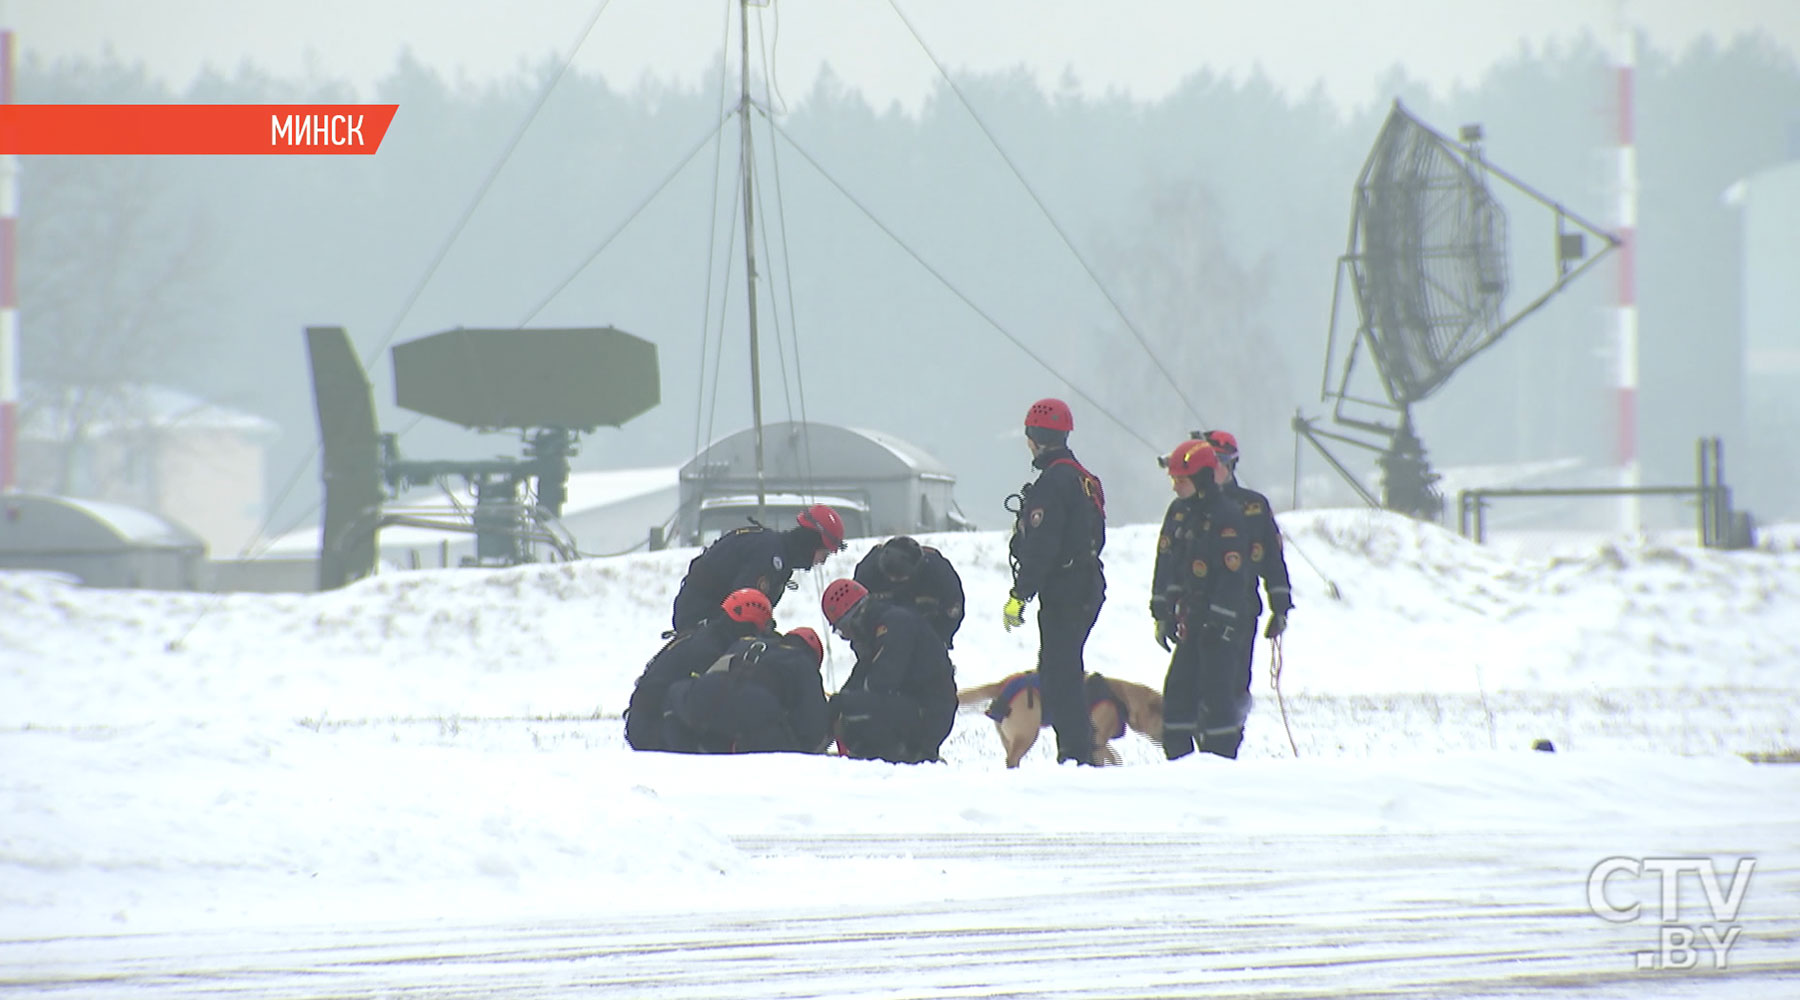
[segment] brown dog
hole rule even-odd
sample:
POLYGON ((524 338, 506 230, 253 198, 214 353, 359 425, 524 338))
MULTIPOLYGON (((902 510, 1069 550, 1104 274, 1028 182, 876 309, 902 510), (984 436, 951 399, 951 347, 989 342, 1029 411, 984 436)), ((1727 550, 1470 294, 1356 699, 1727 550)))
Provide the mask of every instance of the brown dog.
MULTIPOLYGON (((1117 765, 1122 762, 1110 741, 1122 735, 1127 727, 1160 744, 1163 726, 1163 700, 1160 692, 1144 685, 1090 673, 1086 677, 1085 691, 1095 743, 1092 762, 1097 765, 1117 765)), ((1006 754, 1006 768, 1016 768, 1033 745, 1045 724, 1036 671, 1024 671, 994 683, 958 690, 958 704, 991 703, 987 713, 994 720, 1006 754)))

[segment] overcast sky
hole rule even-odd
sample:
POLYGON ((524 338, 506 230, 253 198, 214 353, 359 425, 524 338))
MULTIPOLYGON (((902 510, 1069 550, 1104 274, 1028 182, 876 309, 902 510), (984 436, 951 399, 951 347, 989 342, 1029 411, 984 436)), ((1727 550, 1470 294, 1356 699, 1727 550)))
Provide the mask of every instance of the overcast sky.
MULTIPOLYGON (((929 88, 936 74, 897 9, 943 62, 953 68, 991 70, 1024 64, 1052 87, 1071 69, 1088 93, 1117 88, 1153 100, 1201 68, 1238 77, 1258 68, 1288 91, 1304 91, 1321 81, 1332 100, 1350 107, 1388 98, 1376 92, 1378 78, 1396 64, 1436 88, 1477 81, 1486 69, 1523 45, 1577 37, 1585 30, 1611 42, 1627 15, 1659 47, 1680 49, 1709 34, 1722 38, 1760 28, 1791 53, 1800 52, 1800 0, 1445 0, 776 0, 773 9, 757 12, 777 46, 777 81, 790 96, 805 90, 823 61, 881 106, 895 99, 911 106, 929 88)), ((567 54, 603 0, 537 0, 509 5, 483 0, 180 0, 0 0, 0 20, 18 32, 24 49, 52 57, 114 50, 180 87, 207 65, 227 70, 246 59, 284 77, 313 72, 366 87, 390 68, 403 46, 429 65, 480 80, 516 72, 522 61, 567 54)), ((577 62, 625 85, 646 74, 693 80, 721 48, 727 0, 604 0, 605 7, 577 62)))

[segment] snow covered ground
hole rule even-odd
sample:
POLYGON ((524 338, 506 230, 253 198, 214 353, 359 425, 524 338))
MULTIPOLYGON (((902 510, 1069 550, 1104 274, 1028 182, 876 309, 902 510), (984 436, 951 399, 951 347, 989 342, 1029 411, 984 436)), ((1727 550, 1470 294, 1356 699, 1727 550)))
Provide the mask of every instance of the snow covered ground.
MULTIPOLYGON (((1522 996, 1800 996, 1800 765, 1752 764, 1739 755, 1800 748, 1800 533, 1775 530, 1760 551, 1722 554, 1664 541, 1613 540, 1530 557, 1378 512, 1284 514, 1297 599, 1277 699, 1262 651, 1244 759, 1164 762, 1149 741, 1128 737, 1122 769, 1057 768, 1044 739, 1018 772, 1005 772, 990 723, 972 708, 960 717, 940 765, 907 767, 823 757, 694 758, 627 751, 617 716, 657 639, 690 550, 499 571, 425 571, 382 576, 331 595, 223 595, 88 591, 32 574, 0 574, 0 993, 297 996, 1522 996), (1653 858, 1687 858, 1674 900, 1661 900, 1653 858), (1607 878, 1595 903, 1589 873, 1609 857, 1641 865, 1607 878), (1743 858, 1755 859, 1736 910, 1721 903, 1743 858), (1702 934, 1738 932, 1719 970, 1702 934), (1660 950, 1670 931, 1694 933, 1695 951, 1660 950), (1593 911, 1635 902, 1636 919, 1607 921, 1593 911)), ((1089 668, 1159 686, 1164 664, 1145 613, 1153 526, 1116 528, 1106 553, 1111 595, 1089 648, 1089 668)), ((1008 585, 1003 534, 935 537, 966 579, 971 616, 954 653, 965 686, 1032 665, 1036 633, 1006 635, 996 621, 1008 585)), ((781 624, 820 627, 818 591, 866 551, 855 544, 782 601, 781 624)), ((848 674, 848 649, 832 645, 827 688, 848 674)))

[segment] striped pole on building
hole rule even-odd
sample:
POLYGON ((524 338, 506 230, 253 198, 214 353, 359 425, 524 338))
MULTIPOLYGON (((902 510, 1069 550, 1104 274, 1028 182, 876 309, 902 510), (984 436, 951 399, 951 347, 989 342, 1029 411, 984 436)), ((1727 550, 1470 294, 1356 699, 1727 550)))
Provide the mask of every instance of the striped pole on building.
MULTIPOLYGON (((1634 107, 1635 36, 1621 2, 1617 62, 1617 186, 1616 231, 1620 239, 1618 262, 1618 290, 1616 310, 1616 457, 1621 486, 1629 488, 1641 486, 1641 469, 1637 449, 1637 412, 1639 320, 1635 298, 1635 243, 1638 208, 1638 180, 1634 133, 1634 107)), ((1639 497, 1622 497, 1620 514, 1622 531, 1635 532, 1642 526, 1639 497)))
MULTIPOLYGON (((16 486, 19 388, 18 363, 18 308, 16 270, 17 264, 18 158, 11 154, 0 154, 0 492, 9 492, 16 486)), ((0 30, 0 105, 13 103, 14 67, 14 34, 9 30, 0 30)))

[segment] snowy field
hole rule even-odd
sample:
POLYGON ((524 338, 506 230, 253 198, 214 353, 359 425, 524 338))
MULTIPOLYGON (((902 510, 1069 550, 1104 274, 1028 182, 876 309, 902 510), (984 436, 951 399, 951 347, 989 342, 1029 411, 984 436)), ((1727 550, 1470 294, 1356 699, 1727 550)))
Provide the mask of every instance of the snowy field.
MULTIPOLYGON (((114 996, 699 997, 1386 996, 1800 997, 1800 767, 1744 759, 1800 748, 1800 531, 1770 531, 1762 550, 1724 554, 1659 540, 1591 541, 1529 556, 1378 512, 1284 514, 1297 600, 1276 697, 1263 647, 1243 760, 1164 760, 1149 741, 1128 736, 1121 769, 1057 768, 1046 737, 1018 771, 1006 773, 991 724, 972 707, 960 717, 940 765, 898 766, 825 757, 690 758, 625 750, 618 715, 661 629, 690 550, 503 571, 426 571, 382 576, 333 594, 228 596, 83 590, 35 574, 0 575, 0 995, 114 996), (1653 858, 1686 859, 1663 899, 1653 858), (1589 875, 1608 858, 1636 866, 1614 871, 1592 896, 1589 875), (1733 936, 1721 963, 1704 935, 1733 936)), ((1089 648, 1089 669, 1159 686, 1165 664, 1145 612, 1154 527, 1114 530, 1106 556, 1110 597, 1089 648)), ((971 614, 953 654, 965 687, 1032 665, 1036 633, 1006 635, 997 624, 1008 583, 1003 534, 935 537, 965 578, 971 614)), ((820 627, 818 591, 867 551, 862 542, 811 576, 777 608, 781 624, 820 627)), ((828 651, 828 690, 849 672, 848 648, 828 651)))

